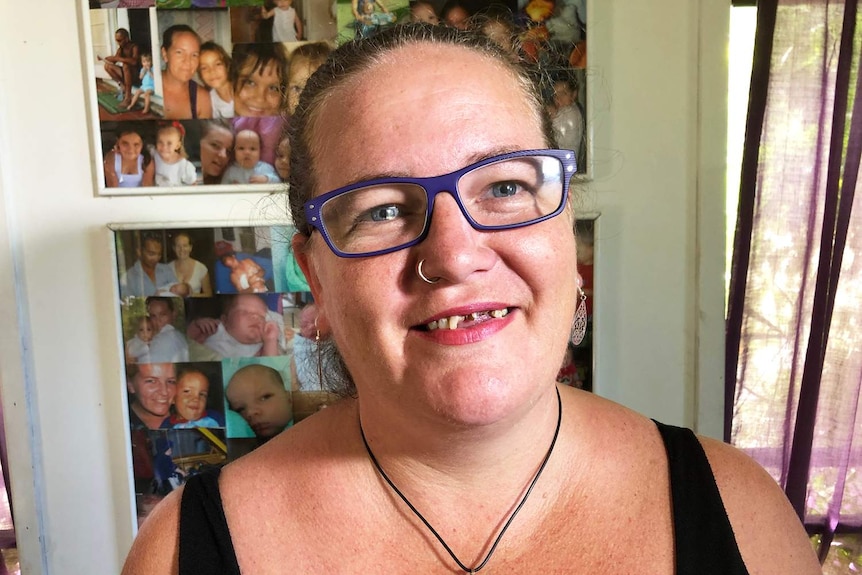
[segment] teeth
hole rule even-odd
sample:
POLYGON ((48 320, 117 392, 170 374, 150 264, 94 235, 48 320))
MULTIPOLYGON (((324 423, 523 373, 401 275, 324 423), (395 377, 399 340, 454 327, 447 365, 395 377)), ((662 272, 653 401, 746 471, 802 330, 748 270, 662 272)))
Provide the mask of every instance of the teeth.
POLYGON ((439 329, 446 329, 453 330, 457 329, 460 323, 466 320, 476 321, 483 318, 491 317, 497 319, 505 317, 509 312, 508 307, 503 309, 491 310, 483 312, 472 312, 466 316, 457 315, 429 322, 426 326, 429 331, 433 331, 439 329))

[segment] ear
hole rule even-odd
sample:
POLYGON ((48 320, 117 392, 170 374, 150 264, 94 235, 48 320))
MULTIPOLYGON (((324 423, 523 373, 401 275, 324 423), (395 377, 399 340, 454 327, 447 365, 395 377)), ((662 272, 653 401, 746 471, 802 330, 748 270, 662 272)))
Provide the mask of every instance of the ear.
POLYGON ((314 300, 318 307, 318 314, 322 314, 324 303, 324 294, 311 258, 309 256, 309 248, 308 243, 311 237, 300 234, 294 234, 291 243, 294 256, 302 271, 308 283, 313 296, 314 300))

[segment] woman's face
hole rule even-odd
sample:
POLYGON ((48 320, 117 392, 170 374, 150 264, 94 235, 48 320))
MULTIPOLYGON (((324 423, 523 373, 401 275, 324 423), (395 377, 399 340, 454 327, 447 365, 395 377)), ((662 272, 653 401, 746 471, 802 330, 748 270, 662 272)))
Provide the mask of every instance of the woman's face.
POLYGON ((180 32, 173 34, 170 47, 162 48, 162 57, 166 63, 167 73, 176 79, 187 83, 194 76, 198 69, 200 54, 200 43, 196 35, 188 32, 180 32))
MULTIPOLYGON (((295 251, 309 280, 319 311, 326 320, 363 399, 362 408, 412 414, 417 410, 466 425, 480 425, 498 421, 531 404, 553 386, 573 318, 576 287, 575 245, 570 212, 525 228, 485 233, 471 228, 451 194, 438 195, 427 238, 417 246, 384 255, 361 258, 338 258, 315 232, 306 251, 298 240, 295 251), (506 309, 504 318, 481 313, 478 320, 456 329, 428 330, 428 323, 442 318, 506 309), (424 259, 425 275, 442 277, 437 284, 424 283, 416 273, 417 263, 424 259)), ((546 147, 540 122, 510 73, 484 57, 459 47, 422 45, 399 49, 353 82, 336 90, 319 116, 312 147, 319 194, 353 182, 389 174, 425 177, 449 173, 486 157, 510 151, 546 147), (340 128, 350 124, 363 138, 343 138, 340 128), (402 114, 405 109, 423 110, 423 114, 402 114)))
POLYGON ((117 149, 124 160, 136 160, 141 153, 143 145, 141 137, 136 133, 133 132, 124 134, 118 138, 117 145, 117 149))
POLYGON ((191 243, 188 237, 184 235, 178 235, 175 240, 173 246, 176 257, 179 260, 185 260, 190 257, 192 249, 191 243))
POLYGON ((227 167, 231 159, 231 153, 234 141, 234 137, 231 131, 225 128, 213 128, 201 139, 200 150, 202 171, 204 175, 209 176, 217 177, 221 176, 227 167))
POLYGON ((206 85, 213 89, 218 89, 228 81, 228 72, 226 64, 219 53, 211 50, 209 50, 200 54, 199 63, 199 73, 201 78, 206 85))
POLYGON ((237 85, 239 89, 235 97, 235 115, 240 116, 250 116, 255 117, 280 115, 282 106, 283 96, 279 74, 279 67, 275 61, 271 61, 261 69, 254 70, 256 62, 252 61, 241 69, 237 85))

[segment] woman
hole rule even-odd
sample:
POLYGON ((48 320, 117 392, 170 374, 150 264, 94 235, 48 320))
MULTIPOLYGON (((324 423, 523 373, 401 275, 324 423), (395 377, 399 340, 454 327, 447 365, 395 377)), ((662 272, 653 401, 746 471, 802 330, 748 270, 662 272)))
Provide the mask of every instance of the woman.
POLYGON ((202 263, 190 257, 193 246, 191 238, 187 232, 180 232, 173 237, 173 248, 176 258, 169 263, 179 282, 188 284, 190 289, 190 295, 194 297, 211 297, 213 293, 207 267, 202 263))
POLYGON ((226 120, 210 120, 201 123, 200 157, 201 163, 202 183, 210 185, 220 184, 223 175, 232 160, 232 154, 234 143, 234 133, 231 125, 226 120))
POLYGON ((155 182, 155 166, 151 156, 144 146, 140 134, 133 130, 129 129, 120 132, 114 148, 106 154, 104 161, 105 178, 107 187, 142 187, 153 186, 155 182))
POLYGON ((190 27, 182 23, 168 28, 164 31, 161 55, 166 66, 162 76, 164 107, 164 117, 170 119, 207 119, 212 117, 212 108, 210 95, 207 89, 200 85, 193 79, 198 70, 201 44, 200 36, 190 27))
POLYGON ((593 394, 554 385, 576 312, 577 282, 573 214, 567 187, 573 166, 571 151, 553 151, 550 123, 528 75, 488 40, 447 27, 410 26, 344 45, 311 77, 292 122, 291 209, 298 232, 292 245, 352 380, 355 396, 338 401, 222 471, 220 479, 186 484, 180 528, 180 498, 174 495, 147 520, 130 555, 125 573, 170 573, 222 552, 225 566, 206 565, 210 573, 279 573, 288 565, 297 573, 460 573, 486 567, 494 573, 746 573, 742 560, 752 574, 820 573, 809 542, 779 488, 767 474, 733 448, 702 438, 722 499, 698 443, 690 432, 662 426, 593 394), (204 545, 208 528, 225 537, 198 555, 190 545, 204 545), (200 520, 205 510, 215 515, 211 526, 200 520), (430 218, 424 201, 435 192, 430 218), (344 138, 345 127, 363 138, 344 138))

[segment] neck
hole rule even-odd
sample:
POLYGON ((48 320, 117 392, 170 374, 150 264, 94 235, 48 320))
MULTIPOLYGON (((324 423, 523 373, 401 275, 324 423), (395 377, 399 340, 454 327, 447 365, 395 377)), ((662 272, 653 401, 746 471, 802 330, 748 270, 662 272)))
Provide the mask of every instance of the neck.
POLYGON ((226 102, 230 102, 233 98, 233 94, 232 87, 229 82, 225 82, 220 88, 216 88, 216 92, 220 98, 226 102))
MULTIPOLYGON (((490 561, 497 547, 517 518, 520 524, 511 531, 511 537, 522 538, 541 529, 542 515, 553 507, 553 478, 538 484, 555 449, 562 418, 562 406, 559 393, 553 388, 553 409, 545 409, 544 401, 537 402, 531 411, 535 416, 525 417, 516 425, 508 424, 505 429, 513 432, 483 430, 481 437, 469 440, 470 450, 457 449, 462 446, 444 439, 446 454, 440 453, 435 458, 439 468, 417 459, 404 461, 404 451, 393 455, 391 449, 386 456, 376 455, 381 449, 372 447, 360 424, 360 432, 370 459, 385 484, 437 540, 460 569, 467 572, 482 568, 490 561), (482 451, 485 461, 474 461, 463 456, 482 451), (527 500, 535 492, 535 497, 528 506, 527 500), (506 446, 500 450, 500 439, 506 446)), ((389 444, 401 443, 400 434, 392 433, 386 437, 398 437, 389 444)), ((385 441, 379 441, 379 448, 384 448, 385 441)), ((418 451, 427 461, 426 452, 418 451)))
POLYGON ((188 83, 179 79, 172 75, 169 70, 166 69, 165 73, 162 74, 162 78, 163 84, 169 87, 176 87, 183 86, 188 83))
POLYGON ((388 406, 373 410, 362 403, 362 393, 358 402, 361 422, 370 447, 380 463, 395 483, 403 481, 445 486, 449 489, 464 489, 474 493, 476 489, 499 493, 504 479, 511 481, 510 490, 519 491, 528 477, 533 473, 551 441, 558 418, 556 387, 548 386, 528 405, 520 407, 501 420, 483 425, 470 426, 462 424, 455 424, 438 414, 419 416, 402 406, 388 406))
POLYGON ((158 429, 166 416, 160 416, 149 412, 145 410, 136 402, 134 402, 131 407, 134 412, 141 421, 150 429, 158 429))

